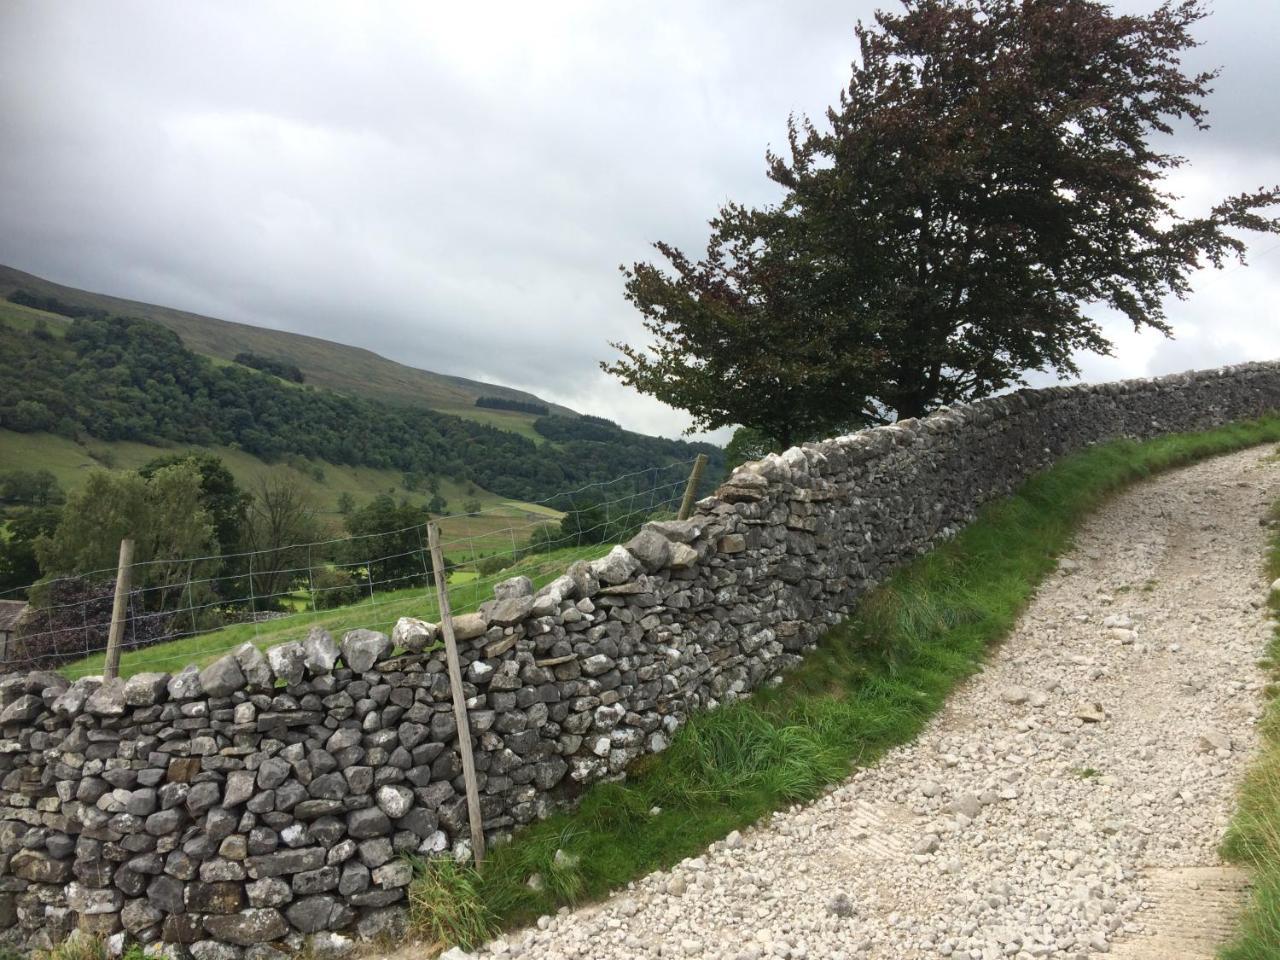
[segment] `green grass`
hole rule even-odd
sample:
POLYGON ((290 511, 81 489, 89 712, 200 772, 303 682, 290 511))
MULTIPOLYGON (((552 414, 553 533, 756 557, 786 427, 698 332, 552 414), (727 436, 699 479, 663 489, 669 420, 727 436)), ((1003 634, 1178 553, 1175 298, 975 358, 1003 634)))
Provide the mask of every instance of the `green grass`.
MULTIPOLYGON (((21 433, 0 429, 0 471, 46 469, 53 473, 64 490, 71 491, 83 484, 88 473, 94 468, 137 469, 156 457, 193 450, 217 454, 244 489, 252 490, 258 477, 272 471, 282 471, 293 485, 305 491, 335 534, 340 533, 341 518, 337 511, 338 496, 348 492, 360 506, 383 492, 421 504, 431 497, 425 490, 409 491, 403 485, 403 472, 306 460, 307 469, 301 470, 284 463, 270 464, 242 450, 229 447, 159 447, 127 441, 108 442, 93 440, 82 443, 50 433, 21 433)), ((512 501, 465 483, 440 477, 440 490, 451 514, 461 513, 465 501, 476 499, 484 512, 478 517, 451 516, 441 523, 444 540, 475 539, 468 547, 481 555, 511 548, 513 527, 518 541, 527 540, 532 526, 543 519, 555 520, 563 515, 543 506, 512 501)))
POLYGON ((68 318, 41 310, 13 303, 6 300, 0 300, 0 321, 14 329, 28 331, 34 328, 38 322, 43 321, 50 334, 59 338, 63 337, 70 322, 68 318))
POLYGON ((1067 459, 1027 483, 1016 495, 992 504, 956 538, 907 566, 862 601, 856 616, 830 632, 781 685, 715 711, 697 715, 677 734, 667 752, 636 762, 627 783, 598 784, 585 794, 578 809, 530 826, 492 853, 480 875, 435 861, 422 866, 413 888, 421 936, 467 947, 506 926, 527 922, 562 905, 598 898, 649 871, 668 866, 784 805, 813 798, 856 766, 873 763, 886 749, 913 739, 958 681, 977 671, 989 647, 1006 636, 1041 581, 1054 568, 1078 524, 1110 494, 1153 473, 1259 443, 1280 440, 1280 418, 1272 417, 1198 434, 1103 445, 1067 459), (552 861, 558 848, 578 857, 576 866, 556 868, 552 861), (534 873, 543 879, 538 890, 528 883, 534 873))
MULTIPOLYGON (((86 935, 80 932, 74 932, 70 937, 47 951, 34 951, 32 957, 36 960, 107 960, 108 954, 105 940, 99 937, 86 935)), ((137 960, 140 950, 131 957, 127 951, 123 960, 137 960)))
MULTIPOLYGON (((1270 677, 1269 702, 1259 728, 1263 742, 1261 753, 1252 765, 1240 792, 1238 808, 1222 846, 1223 858, 1252 867, 1254 890, 1237 939, 1220 951, 1221 960, 1277 960, 1280 956, 1280 697, 1280 631, 1276 632, 1262 665, 1270 677)), ((1279 502, 1272 509, 1271 518, 1275 523, 1267 563, 1267 583, 1280 579, 1280 506, 1279 502)), ((1271 610, 1280 616, 1280 592, 1269 597, 1271 610)))
MULTIPOLYGON (((437 621, 439 608, 434 589, 411 588, 405 590, 381 592, 362 602, 329 610, 311 611, 302 603, 303 610, 281 618, 257 624, 239 624, 121 654, 120 677, 148 671, 176 672, 191 663, 202 667, 245 642, 252 642, 261 649, 293 640, 302 640, 312 626, 321 626, 339 639, 346 630, 365 628, 389 632, 400 617, 408 616, 437 621)), ((611 549, 611 545, 567 548, 531 556, 491 577, 480 577, 470 571, 455 573, 449 588, 450 609, 456 614, 471 611, 492 595, 493 583, 518 575, 528 575, 538 587, 561 575, 573 561, 597 557, 611 549)), ((102 674, 106 653, 99 653, 64 665, 59 671, 69 678, 102 674)))
POLYGON ((538 443, 547 443, 547 439, 533 428, 534 421, 539 418, 535 415, 514 411, 506 411, 488 408, 476 407, 473 403, 462 405, 442 405, 435 408, 443 412, 519 434, 538 443))

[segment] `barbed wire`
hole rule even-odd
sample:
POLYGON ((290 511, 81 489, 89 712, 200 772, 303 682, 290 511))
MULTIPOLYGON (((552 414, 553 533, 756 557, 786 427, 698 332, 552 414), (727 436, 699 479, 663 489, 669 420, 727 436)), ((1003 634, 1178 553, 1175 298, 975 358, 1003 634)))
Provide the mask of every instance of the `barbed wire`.
MULTIPOLYGON (((303 636, 285 634, 319 624, 340 631, 362 628, 388 631, 402 615, 435 618, 439 610, 424 530, 429 523, 444 524, 442 547, 452 606, 459 613, 475 609, 501 580, 523 573, 538 581, 559 574, 573 559, 593 556, 634 532, 645 519, 673 514, 685 488, 692 459, 672 462, 584 485, 540 501, 509 503, 460 514, 448 514, 398 529, 225 554, 144 561, 131 565, 131 572, 161 570, 162 582, 144 582, 129 592, 126 633, 120 644, 123 673, 184 661, 205 662, 249 640, 262 647, 303 636), (481 518, 503 520, 494 528, 460 534, 450 529, 481 518), (526 508, 548 506, 552 501, 569 507, 544 515, 526 508), (391 546, 368 557, 358 556, 362 545, 391 546), (625 482, 629 488, 600 500, 594 495, 625 482), (377 538, 403 538, 412 544, 391 544, 377 538), (235 561, 245 561, 231 572, 217 572, 235 561)), ((41 604, 31 607, 22 630, 0 654, 0 670, 56 665, 68 678, 100 673, 111 617, 115 568, 52 578, 32 586, 45 591, 41 604), (88 589, 88 595, 68 599, 59 595, 59 589, 88 589)))

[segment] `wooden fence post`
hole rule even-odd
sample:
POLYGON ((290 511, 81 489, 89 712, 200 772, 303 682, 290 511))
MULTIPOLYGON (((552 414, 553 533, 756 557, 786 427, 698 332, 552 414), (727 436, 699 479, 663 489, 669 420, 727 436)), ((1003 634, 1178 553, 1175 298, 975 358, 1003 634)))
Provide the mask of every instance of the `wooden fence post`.
POLYGON ((485 854, 485 842, 480 808, 478 784, 473 757, 469 722, 459 657, 448 600, 444 561, 440 545, 437 525, 432 521, 428 526, 428 536, 440 616, 440 627, 443 635, 461 758, 466 789, 473 855, 477 871, 481 868, 485 854))
POLYGON ((112 615, 104 668, 104 678, 109 679, 117 678, 119 674, 120 646, 127 617, 127 605, 130 586, 130 571, 132 562, 134 543, 132 539, 127 537, 121 540, 112 615))
POLYGON ((699 484, 708 459, 705 454, 698 454, 695 460, 683 497, 677 519, 686 521, 691 513, 699 484))

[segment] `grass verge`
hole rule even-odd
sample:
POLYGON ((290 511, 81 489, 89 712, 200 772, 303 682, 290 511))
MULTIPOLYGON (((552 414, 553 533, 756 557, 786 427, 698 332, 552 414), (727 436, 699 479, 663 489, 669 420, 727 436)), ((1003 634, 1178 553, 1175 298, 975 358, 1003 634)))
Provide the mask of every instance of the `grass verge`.
POLYGON ((560 906, 597 898, 639 876, 697 853, 711 842, 788 804, 813 799, 827 786, 916 735, 958 681, 976 672, 988 647, 1005 636, 1084 518, 1108 495, 1153 473, 1280 438, 1280 417, 1273 416, 1196 434, 1177 435, 1145 442, 1114 442, 1071 457, 1028 481, 1017 494, 989 505, 959 536, 907 566, 864 599, 856 615, 830 633, 781 684, 735 704, 692 718, 664 753, 635 763, 628 783, 596 785, 577 808, 521 830, 512 843, 493 850, 482 874, 435 860, 421 865, 412 892, 417 931, 426 941, 470 947, 505 928, 527 922, 560 906))
MULTIPOLYGON (((1271 680, 1267 691, 1269 702, 1259 728, 1262 739, 1261 753, 1252 765, 1240 792, 1238 808, 1222 846, 1224 859, 1250 866, 1253 872, 1254 890, 1237 939, 1220 951, 1221 960, 1277 960, 1280 956, 1280 695, 1280 629, 1277 630, 1262 665, 1271 680)), ((1267 562, 1268 583, 1280 580, 1280 502, 1272 507, 1271 518, 1275 524, 1267 562)), ((1271 610, 1280 618, 1280 591, 1273 591, 1269 598, 1271 610)))

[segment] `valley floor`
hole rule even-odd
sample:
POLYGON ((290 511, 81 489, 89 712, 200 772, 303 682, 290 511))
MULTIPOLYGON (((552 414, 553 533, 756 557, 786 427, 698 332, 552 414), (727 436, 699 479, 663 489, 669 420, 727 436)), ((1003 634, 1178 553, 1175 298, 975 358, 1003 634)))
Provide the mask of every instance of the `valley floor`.
POLYGON ((549 918, 488 945, 477 954, 545 960, 648 960, 659 957, 772 958, 1076 958, 1104 953, 1133 960, 1209 958, 1229 935, 1244 898, 1244 874, 1225 868, 1216 854, 1256 737, 1265 677, 1257 666, 1270 637, 1261 562, 1267 532, 1258 522, 1280 491, 1280 462, 1257 447, 1167 474, 1116 496, 1082 527, 1068 561, 1046 581, 1010 638, 992 654, 985 670, 959 689, 921 737, 857 773, 815 804, 777 814, 767 823, 713 845, 705 855, 647 877, 606 902, 549 918))

